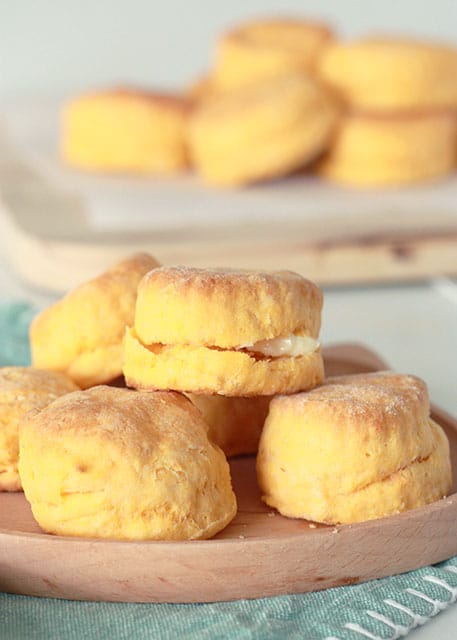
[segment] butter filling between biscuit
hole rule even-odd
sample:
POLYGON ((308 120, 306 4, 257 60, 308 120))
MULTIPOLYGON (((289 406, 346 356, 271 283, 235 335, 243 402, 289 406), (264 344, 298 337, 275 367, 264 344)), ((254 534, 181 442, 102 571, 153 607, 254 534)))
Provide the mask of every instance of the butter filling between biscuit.
MULTIPOLYGON (((320 343, 315 339, 309 336, 290 334, 291 335, 265 340, 261 340, 254 343, 249 343, 234 347, 231 349, 225 349, 216 346, 184 344, 180 346, 200 346, 210 350, 243 352, 251 355, 255 357, 275 359, 285 357, 298 357, 307 355, 316 352, 320 347, 320 343)), ((171 346, 178 346, 159 343, 155 343, 150 345, 143 345, 149 350, 156 353, 171 346)))
POLYGON ((268 357, 276 358, 281 357, 296 357, 306 355, 315 351, 320 347, 319 342, 315 339, 309 336, 292 334, 287 336, 275 338, 267 340, 263 340, 250 344, 246 344, 238 348, 244 350, 268 357))

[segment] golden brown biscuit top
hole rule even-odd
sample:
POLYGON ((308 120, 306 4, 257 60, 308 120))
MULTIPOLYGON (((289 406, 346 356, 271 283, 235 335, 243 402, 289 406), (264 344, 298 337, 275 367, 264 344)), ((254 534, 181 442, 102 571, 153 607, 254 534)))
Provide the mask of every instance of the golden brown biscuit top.
POLYGON ((61 373, 28 367, 21 367, 12 366, 10 367, 0 367, 0 404, 25 401, 31 394, 46 396, 59 396, 79 389, 68 377, 61 373))
POLYGON ((84 438, 96 435, 101 439, 110 442, 120 442, 129 450, 135 449, 139 455, 146 454, 154 447, 159 447, 162 441, 169 439, 187 441, 187 447, 207 446, 206 434, 207 428, 199 410, 182 394, 168 391, 144 392, 101 385, 84 391, 78 391, 59 398, 39 413, 31 412, 23 428, 31 428, 64 438, 68 435, 84 438), (189 439, 189 430, 193 431, 189 439))
POLYGON ((382 427, 385 417, 400 416, 418 411, 427 418, 430 410, 428 394, 425 383, 417 377, 410 375, 397 374, 389 372, 382 372, 370 374, 359 374, 347 376, 339 376, 328 378, 322 386, 306 393, 301 393, 294 396, 281 396, 272 401, 284 410, 291 412, 312 411, 316 413, 339 415, 348 423, 352 422, 358 426, 363 426, 368 419, 376 422, 382 427))
POLYGON ((286 336, 295 332, 317 338, 320 326, 320 315, 323 299, 320 289, 313 283, 293 272, 270 272, 223 269, 200 269, 185 267, 163 267, 152 271, 143 278, 139 285, 135 317, 135 330, 143 344, 193 344, 214 346, 223 348, 240 347, 254 343, 260 340, 286 336))
POLYGON ((215 285, 225 288, 228 294, 236 288, 244 286, 257 287, 277 280, 294 283, 304 281, 304 278, 297 273, 290 271, 263 271, 229 268, 198 268, 178 265, 169 267, 163 266, 156 269, 145 275, 140 284, 139 289, 147 288, 152 283, 161 283, 161 287, 172 283, 177 290, 191 286, 211 292, 215 285))

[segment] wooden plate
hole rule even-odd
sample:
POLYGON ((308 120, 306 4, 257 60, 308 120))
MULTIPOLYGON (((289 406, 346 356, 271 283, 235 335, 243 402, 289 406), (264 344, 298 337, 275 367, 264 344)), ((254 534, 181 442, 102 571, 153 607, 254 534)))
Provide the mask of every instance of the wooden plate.
MULTIPOLYGON (((309 591, 350 584, 399 573, 443 560, 457 553, 457 497, 455 486, 451 496, 430 505, 391 517, 353 525, 331 527, 283 517, 261 503, 255 479, 254 457, 243 457, 231 461, 234 486, 239 502, 239 512, 233 522, 214 539, 207 541, 177 542, 123 542, 53 536, 43 533, 33 520, 28 504, 21 493, 0 495, 0 589, 9 592, 40 596, 87 600, 140 602, 200 602, 249 598, 309 591)), ((386 366, 377 356, 360 346, 340 345, 326 349, 327 372, 331 374, 379 369, 386 366)), ((444 427, 450 440, 454 469, 457 468, 457 421, 435 408, 434 419, 444 427)))

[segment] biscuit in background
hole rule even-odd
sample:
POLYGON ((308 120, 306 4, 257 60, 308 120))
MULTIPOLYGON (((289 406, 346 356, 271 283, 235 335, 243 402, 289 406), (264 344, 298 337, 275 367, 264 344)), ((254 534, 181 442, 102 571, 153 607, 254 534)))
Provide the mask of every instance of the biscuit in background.
POLYGON ((186 97, 129 89, 114 89, 76 97, 70 100, 65 107, 62 115, 61 138, 61 156, 69 164, 84 170, 119 173, 160 174, 171 174, 182 172, 187 166, 187 154, 185 146, 185 124, 190 105, 186 97))
POLYGON ((426 385, 416 377, 385 372, 329 378, 324 385, 307 393, 274 398, 262 433, 257 460, 258 479, 264 501, 284 515, 330 524, 358 522, 383 517, 428 504, 448 494, 452 483, 449 444, 443 430, 431 420, 426 385))
POLYGON ((320 55, 333 38, 332 30, 325 24, 297 19, 274 18, 252 21, 234 28, 221 36, 218 43, 214 68, 211 77, 216 90, 224 90, 237 88, 261 79, 268 78, 290 72, 308 72, 312 71, 320 55))
POLYGON ((160 264, 148 254, 136 254, 118 263, 102 274, 72 290, 63 298, 40 313, 33 321, 30 328, 30 338, 32 361, 35 367, 66 373, 78 386, 85 388, 113 380, 122 374, 122 343, 126 325, 130 326, 133 322, 138 283, 145 274, 160 264))
POLYGON ((270 272, 221 269, 200 269, 185 267, 162 267, 147 274, 139 285, 134 324, 126 333, 123 370, 127 385, 141 389, 168 389, 205 395, 216 394, 239 397, 266 396, 281 392, 288 393, 317 386, 323 379, 323 362, 318 338, 321 319, 322 293, 315 284, 292 272, 270 272))
POLYGON ((74 393, 54 402, 41 412, 29 415, 21 426, 20 447, 20 471, 25 493, 38 524, 47 532, 62 535, 135 540, 172 540, 203 539, 212 537, 229 523, 236 514, 236 499, 231 486, 230 472, 224 453, 208 440, 205 424, 198 409, 183 395, 172 393, 144 393, 102 386, 74 393))
POLYGON ((209 98, 196 107, 188 121, 188 135, 189 153, 197 173, 206 181, 214 184, 230 186, 243 185, 286 175, 309 163, 326 149, 339 116, 339 108, 332 95, 311 78, 299 73, 293 73, 270 79, 262 80, 247 87, 209 98))
POLYGON ((319 63, 319 75, 323 81, 339 92, 347 105, 355 109, 376 111, 409 110, 432 108, 455 109, 457 105, 457 48, 418 40, 389 37, 375 37, 346 42, 337 42, 332 44, 324 51, 319 63))
POLYGON ((11 367, 0 367, 0 491, 18 491, 22 488, 18 470, 19 446, 19 427, 26 414, 31 410, 40 410, 60 396, 74 391, 79 388, 68 378, 64 374, 25 367, 11 367))
POLYGON ((454 171, 457 163, 457 114, 452 111, 420 111, 396 113, 374 113, 352 112, 343 117, 337 127, 332 145, 316 166, 316 170, 321 176, 348 186, 365 187, 382 187, 418 183, 446 176, 454 171))

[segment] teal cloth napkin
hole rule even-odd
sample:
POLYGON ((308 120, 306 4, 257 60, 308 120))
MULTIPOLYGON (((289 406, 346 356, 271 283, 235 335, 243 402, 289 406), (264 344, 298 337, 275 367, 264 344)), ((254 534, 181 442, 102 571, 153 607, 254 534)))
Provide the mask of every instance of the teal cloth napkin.
MULTIPOLYGON (((284 638, 306 640, 392 640, 403 637, 457 600, 457 556, 442 563, 399 575, 354 586, 336 588, 314 593, 230 602, 179 605, 165 604, 135 604, 69 601, 38 598, 0 593, 0 640, 171 640, 186 639, 271 640, 284 638)), ((29 364, 28 327, 34 312, 26 303, 0 304, 0 365, 29 364)))

